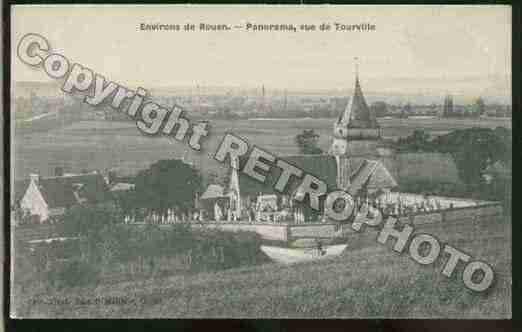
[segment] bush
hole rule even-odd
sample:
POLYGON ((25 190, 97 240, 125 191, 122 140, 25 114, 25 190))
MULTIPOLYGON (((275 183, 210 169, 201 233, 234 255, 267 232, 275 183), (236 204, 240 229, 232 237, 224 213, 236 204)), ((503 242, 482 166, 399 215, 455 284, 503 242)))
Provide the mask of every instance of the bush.
POLYGON ((93 265, 81 261, 75 260, 73 261, 58 261, 55 265, 48 273, 47 280, 54 286, 58 288, 80 286, 97 283, 99 279, 99 270, 93 265))
POLYGON ((215 230, 203 230, 194 232, 194 243, 190 251, 190 255, 191 269, 199 271, 202 270, 217 270, 259 264, 267 260, 259 249, 261 242, 261 238, 256 233, 243 231, 237 232, 227 232, 215 230))

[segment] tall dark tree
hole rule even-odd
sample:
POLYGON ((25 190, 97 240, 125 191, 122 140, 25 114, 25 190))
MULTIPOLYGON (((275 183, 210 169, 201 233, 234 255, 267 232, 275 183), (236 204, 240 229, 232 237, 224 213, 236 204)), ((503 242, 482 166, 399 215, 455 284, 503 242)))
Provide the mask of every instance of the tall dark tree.
POLYGON ((424 130, 416 129, 412 134, 404 138, 399 138, 398 143, 398 148, 403 151, 413 152, 432 151, 433 149, 433 145, 430 140, 430 136, 424 130))
MULTIPOLYGON (((460 176, 465 183, 469 184, 482 182, 482 176, 488 165, 505 158, 506 152, 506 148, 505 144, 494 130, 487 128, 470 128, 468 129, 456 130, 448 134, 438 137, 434 142, 438 151, 452 153, 456 161, 460 176)), ((499 129, 498 132, 503 132, 499 129)))
POLYGON ((299 148, 302 154, 322 154, 322 150, 318 146, 319 135, 312 129, 308 130, 306 129, 301 133, 295 136, 295 141, 299 148))
POLYGON ((202 177, 199 171, 192 166, 178 159, 171 160, 161 160, 151 165, 150 168, 142 171, 137 176, 135 182, 136 202, 139 206, 162 214, 166 213, 167 209, 175 207, 184 211, 188 211, 194 207, 194 202, 195 194, 201 191, 202 183, 202 177))

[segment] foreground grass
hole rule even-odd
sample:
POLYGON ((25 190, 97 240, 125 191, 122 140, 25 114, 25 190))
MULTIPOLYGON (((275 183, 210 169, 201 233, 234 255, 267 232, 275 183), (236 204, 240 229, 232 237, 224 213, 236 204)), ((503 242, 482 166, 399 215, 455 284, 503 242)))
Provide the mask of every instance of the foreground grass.
POLYGON ((420 228, 416 232, 428 233, 492 265, 496 273, 496 278, 492 287, 484 293, 474 293, 464 286, 461 279, 462 267, 454 272, 451 280, 440 274, 446 256, 441 256, 434 265, 420 266, 410 258, 406 252, 400 255, 391 250, 392 243, 381 245, 374 241, 376 233, 371 231, 356 235, 344 255, 330 260, 288 266, 275 264, 269 264, 214 273, 204 273, 193 276, 176 276, 71 289, 32 296, 26 295, 16 311, 18 316, 29 317, 61 317, 65 318, 124 317, 188 317, 220 318, 225 317, 279 317, 283 318, 328 317, 382 317, 397 318, 401 317, 488 318, 507 318, 511 316, 511 226, 508 222, 487 220, 474 225, 469 222, 433 225, 420 228), (75 299, 83 300, 114 297, 133 303, 121 304, 76 304, 75 299), (69 299, 71 303, 35 304, 30 301, 35 298, 46 299, 69 299))

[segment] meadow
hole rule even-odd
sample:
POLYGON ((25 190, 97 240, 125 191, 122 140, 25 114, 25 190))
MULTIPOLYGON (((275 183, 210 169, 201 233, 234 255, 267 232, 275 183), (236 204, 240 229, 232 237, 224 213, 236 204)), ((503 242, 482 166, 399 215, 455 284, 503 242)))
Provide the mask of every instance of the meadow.
MULTIPOLYGON (((511 221, 488 218, 474 223, 467 221, 419 226, 417 231, 431 234, 478 259, 491 263, 497 276, 492 288, 483 294, 469 291, 460 280, 462 267, 451 280, 440 274, 445 256, 434 265, 420 266, 405 254, 400 255, 391 250, 391 242, 386 247, 375 242, 375 230, 350 236, 348 250, 341 256, 330 260, 286 266, 270 263, 215 272, 162 276, 58 290, 51 290, 35 293, 28 289, 26 295, 16 300, 17 316, 37 318, 124 317, 200 317, 211 318, 234 317, 289 317, 293 318, 378 317, 510 318, 511 311, 511 221), (97 306, 91 302, 97 298, 114 298, 116 303, 97 306), (33 302, 35 298, 49 300, 47 304, 33 302), (71 303, 60 303, 60 299, 71 299, 71 303), (74 299, 84 299, 81 304, 74 299)), ((135 172, 160 159, 188 157, 205 173, 227 169, 213 160, 212 156, 225 133, 230 131, 271 152, 281 155, 299 153, 293 137, 304 129, 313 129, 320 134, 320 147, 325 151, 329 147, 334 119, 257 119, 259 120, 212 121, 209 137, 203 141, 203 153, 194 153, 187 145, 165 137, 148 137, 141 134, 133 122, 82 121, 46 131, 14 133, 11 150, 14 178, 23 178, 33 171, 49 177, 55 167, 65 167, 66 172, 112 168, 135 172)), ((431 135, 441 135, 456 129, 475 127, 511 127, 511 119, 379 119, 384 135, 388 138, 407 136, 416 129, 423 129, 431 135)))
MULTIPOLYGON (((92 170, 109 168, 116 168, 131 172, 146 168, 159 159, 180 158, 185 155, 206 173, 215 170, 222 172, 225 168, 211 158, 225 133, 230 131, 271 152, 280 155, 295 154, 299 153, 293 138, 304 129, 313 129, 320 134, 319 145, 326 152, 330 145, 334 119, 258 119, 228 121, 222 120, 212 120, 210 124, 211 128, 208 137, 203 140, 203 151, 199 153, 192 151, 185 142, 181 143, 165 137, 148 137, 141 134, 133 122, 89 121, 82 121, 46 131, 14 133, 11 145, 13 177, 17 179, 24 178, 35 172, 45 176, 51 176, 55 167, 64 167, 66 172, 79 172, 83 170, 92 170)), ((511 129, 511 120, 491 118, 483 119, 440 119, 411 118, 407 119, 379 119, 385 137, 394 139, 408 135, 416 129, 423 129, 431 135, 441 135, 456 129, 479 127, 495 128, 500 125, 511 129)))
POLYGON ((193 275, 178 275, 83 287, 33 294, 27 291, 25 296, 16 300, 16 311, 19 317, 43 318, 47 317, 66 318, 168 318, 280 317, 285 318, 387 317, 392 318, 511 318, 511 229, 510 218, 502 219, 483 218, 474 222, 467 220, 418 226, 415 233, 428 233, 478 259, 491 263, 496 276, 492 287, 480 294, 467 289, 461 279, 463 268, 460 264, 449 279, 439 273, 448 257, 442 254, 433 265, 422 266, 413 261, 406 252, 399 254, 391 249, 393 240, 384 245, 376 243, 376 230, 368 230, 348 238, 348 248, 342 256, 328 260, 291 265, 268 264, 193 275), (96 298, 112 299, 116 303, 94 304, 96 298))

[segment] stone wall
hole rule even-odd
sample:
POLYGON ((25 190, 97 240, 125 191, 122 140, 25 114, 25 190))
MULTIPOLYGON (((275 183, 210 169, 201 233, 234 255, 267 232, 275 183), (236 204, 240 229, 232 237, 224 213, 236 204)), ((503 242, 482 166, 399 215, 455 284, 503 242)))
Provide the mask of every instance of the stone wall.
POLYGON ((336 237, 340 235, 340 226, 333 224, 328 224, 322 225, 315 224, 317 225, 293 225, 289 226, 289 231, 288 238, 332 238, 336 237))
POLYGON ((287 225, 254 224, 216 224, 196 224, 190 225, 194 228, 202 227, 210 229, 218 229, 224 231, 249 231, 254 232, 260 235, 262 239, 268 240, 279 241, 287 241, 288 237, 287 225))
POLYGON ((437 211, 429 213, 421 213, 417 214, 412 217, 408 216, 398 218, 400 223, 407 224, 419 225, 440 222, 449 222, 466 219, 470 219, 470 222, 473 218, 480 217, 499 217, 503 215, 503 210, 500 203, 492 202, 493 203, 488 203, 478 206, 470 206, 437 211))

